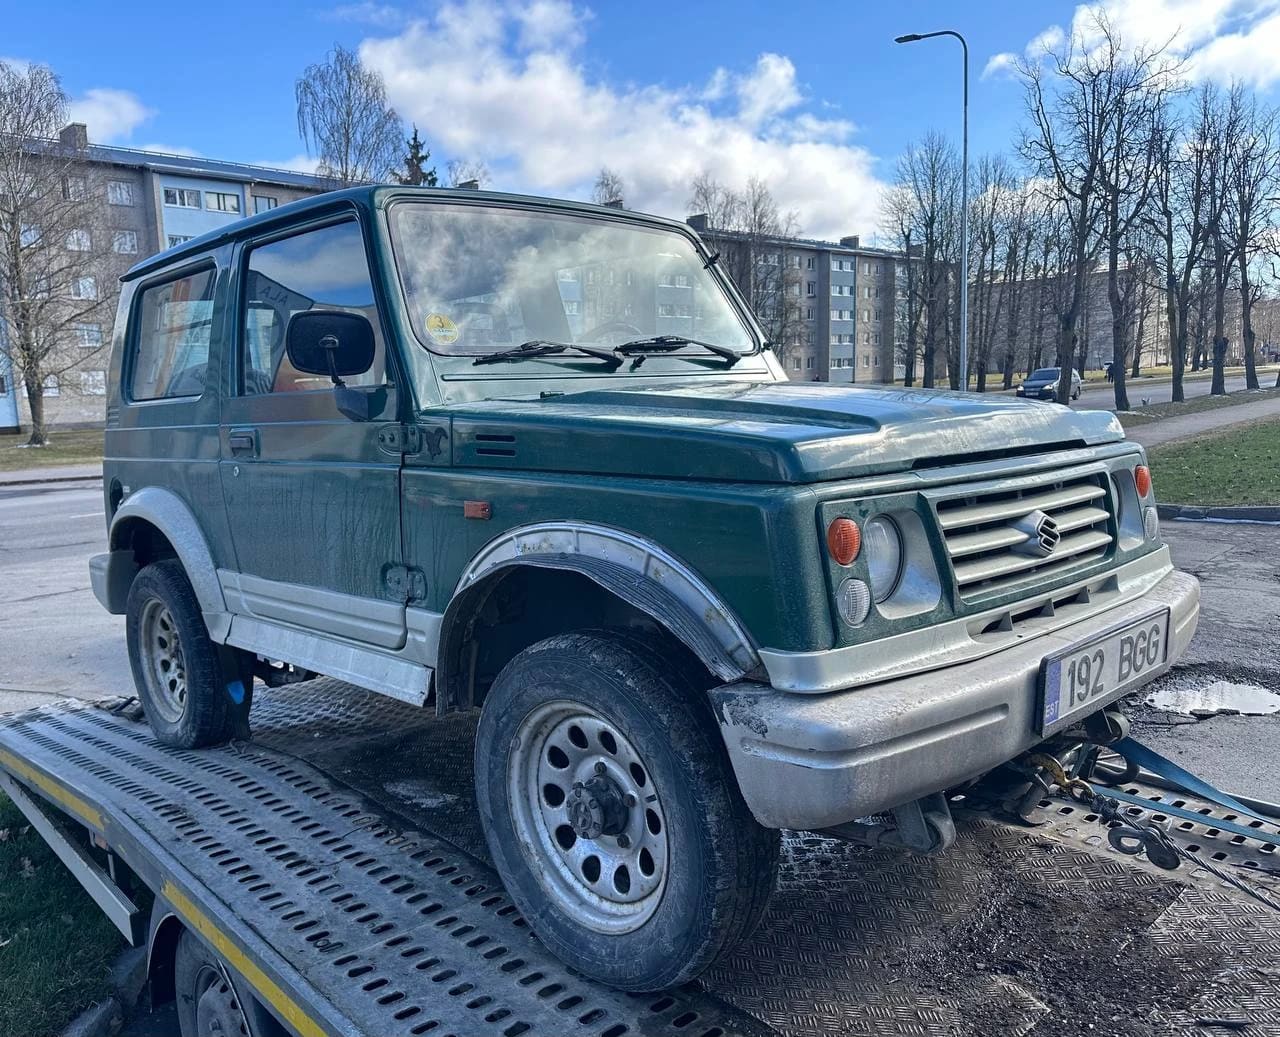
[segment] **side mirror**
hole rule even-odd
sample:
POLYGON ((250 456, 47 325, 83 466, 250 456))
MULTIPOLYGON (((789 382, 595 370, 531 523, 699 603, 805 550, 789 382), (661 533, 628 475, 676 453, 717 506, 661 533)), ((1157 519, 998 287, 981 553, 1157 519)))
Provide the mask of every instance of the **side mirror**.
POLYGON ((372 366, 375 354, 375 343, 372 325, 364 315, 344 311, 313 309, 292 314, 286 329, 286 350, 290 363, 300 372, 317 375, 328 375, 336 386, 342 386, 344 377, 365 374, 372 366))

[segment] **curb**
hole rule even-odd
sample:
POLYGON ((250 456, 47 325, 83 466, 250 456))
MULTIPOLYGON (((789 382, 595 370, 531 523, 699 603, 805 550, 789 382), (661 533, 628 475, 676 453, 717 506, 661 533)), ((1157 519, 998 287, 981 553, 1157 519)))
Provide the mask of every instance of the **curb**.
POLYGON ((1280 523, 1280 506, 1199 506, 1168 504, 1157 504, 1158 517, 1163 520, 1222 521, 1273 523, 1280 523))
POLYGON ((119 1031, 138 1003, 147 978, 147 956, 144 948, 131 948, 122 952, 110 970, 109 981, 114 991, 100 1002, 92 1005, 79 1014, 62 1032, 61 1037, 109 1037, 119 1031))
POLYGON ((103 478, 101 473, 93 475, 85 475, 63 476, 23 479, 6 479, 0 478, 0 489, 11 487, 20 487, 49 484, 87 482, 101 482, 103 478))

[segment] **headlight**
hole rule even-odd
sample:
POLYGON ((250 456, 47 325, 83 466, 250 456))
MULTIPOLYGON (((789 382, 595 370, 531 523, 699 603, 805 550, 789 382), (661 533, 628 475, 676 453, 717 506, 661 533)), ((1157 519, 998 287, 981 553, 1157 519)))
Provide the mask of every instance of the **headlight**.
POLYGON ((866 523, 863 530, 868 570, 873 595, 877 605, 892 595, 900 579, 903 558, 902 537, 897 525, 893 520, 883 516, 877 516, 866 523))

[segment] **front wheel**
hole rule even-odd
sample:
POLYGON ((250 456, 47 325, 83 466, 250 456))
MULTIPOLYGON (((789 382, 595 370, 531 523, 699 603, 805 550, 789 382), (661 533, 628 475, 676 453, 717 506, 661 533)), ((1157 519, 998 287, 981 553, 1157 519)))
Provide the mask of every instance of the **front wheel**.
POLYGON ((625 635, 593 632, 552 637, 525 650, 509 663, 489 690, 477 734, 475 762, 478 805, 492 856, 507 889, 541 940, 567 964, 584 974, 625 990, 663 990, 691 979, 749 935, 762 916, 776 877, 779 836, 757 824, 742 799, 702 690, 672 672, 672 664, 645 643, 625 635))

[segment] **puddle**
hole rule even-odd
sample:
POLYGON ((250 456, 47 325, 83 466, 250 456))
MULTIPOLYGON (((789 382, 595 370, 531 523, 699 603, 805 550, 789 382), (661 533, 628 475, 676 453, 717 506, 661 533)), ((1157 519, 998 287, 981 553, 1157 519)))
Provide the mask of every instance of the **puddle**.
POLYGON ((1253 716, 1280 713, 1280 695, 1257 685, 1220 681, 1205 685, 1165 685, 1144 699, 1145 705, 1162 710, 1196 716, 1208 716, 1218 714, 1237 714, 1253 716))
POLYGON ((458 801, 457 795, 441 792, 424 781, 401 781, 387 783, 383 786, 387 792, 403 799, 420 808, 429 810, 452 805, 458 801))

